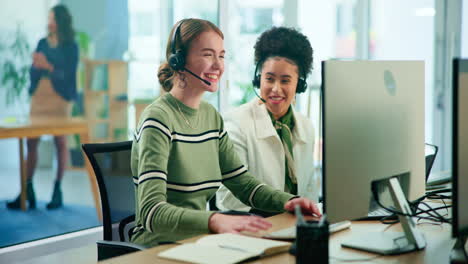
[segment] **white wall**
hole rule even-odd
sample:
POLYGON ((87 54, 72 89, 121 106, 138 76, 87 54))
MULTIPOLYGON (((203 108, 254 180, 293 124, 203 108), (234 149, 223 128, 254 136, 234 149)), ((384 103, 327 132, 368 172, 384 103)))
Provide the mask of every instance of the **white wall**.
POLYGON ((308 83, 311 84, 321 83, 321 61, 328 59, 335 56, 336 23, 336 1, 320 1, 300 0, 298 4, 299 5, 298 12, 298 24, 302 31, 309 39, 314 50, 313 58, 314 57, 313 67, 314 67, 311 75, 308 79, 308 83))
POLYGON ((433 143, 433 114, 434 80, 433 76, 434 68, 434 16, 427 11, 435 8, 435 4, 433 0, 428 0, 406 1, 407 0, 389 1, 381 0, 379 1, 373 1, 374 6, 373 11, 373 32, 370 33, 375 35, 375 51, 373 59, 386 60, 425 60, 425 139, 427 143, 433 143))
POLYGON ((121 60, 128 47, 129 26, 128 25, 128 7, 127 0, 61 0, 60 2, 66 5, 69 9, 73 19, 75 30, 87 33, 90 37, 93 45, 93 50, 90 55, 92 58, 105 60, 112 59, 121 60))
MULTIPOLYGON (((11 44, 12 37, 18 26, 19 26, 26 35, 30 46, 31 51, 33 51, 37 44, 38 40, 46 34, 47 18, 50 2, 50 0, 39 0, 35 1, 21 0, 1 0, 2 2, 0 12, 0 41, 5 44, 11 44), (28 9, 23 7, 28 6, 28 9)), ((3 117, 16 114, 19 109, 18 109, 17 105, 11 105, 7 107, 4 99, 5 97, 5 90, 0 88, 0 117, 3 117)))
POLYGON ((465 2, 462 2, 463 7, 462 12, 462 25, 461 44, 461 53, 462 57, 467 58, 468 58, 468 1, 463 1, 465 2))

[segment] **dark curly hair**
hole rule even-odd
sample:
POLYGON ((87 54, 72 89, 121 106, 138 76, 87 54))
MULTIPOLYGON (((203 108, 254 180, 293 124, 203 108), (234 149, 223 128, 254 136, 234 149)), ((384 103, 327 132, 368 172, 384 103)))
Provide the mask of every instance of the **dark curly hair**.
POLYGON ((280 56, 291 60, 299 67, 299 76, 306 78, 312 69, 313 55, 313 50, 307 37, 295 29, 294 28, 280 27, 273 27, 260 35, 254 47, 255 51, 255 65, 259 64, 260 69, 262 65, 269 57, 280 56))

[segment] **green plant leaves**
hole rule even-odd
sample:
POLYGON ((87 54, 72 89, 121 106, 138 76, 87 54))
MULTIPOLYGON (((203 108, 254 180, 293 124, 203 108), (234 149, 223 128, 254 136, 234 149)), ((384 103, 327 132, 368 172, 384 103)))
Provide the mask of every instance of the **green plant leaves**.
POLYGON ((0 55, 2 59, 0 66, 2 76, 0 89, 6 89, 6 104, 9 105, 13 103, 20 98, 23 91, 28 84, 28 74, 31 54, 30 53, 30 47, 25 34, 23 32, 19 24, 13 36, 13 41, 11 43, 5 43, 7 38, 3 38, 4 43, 0 43, 0 55))

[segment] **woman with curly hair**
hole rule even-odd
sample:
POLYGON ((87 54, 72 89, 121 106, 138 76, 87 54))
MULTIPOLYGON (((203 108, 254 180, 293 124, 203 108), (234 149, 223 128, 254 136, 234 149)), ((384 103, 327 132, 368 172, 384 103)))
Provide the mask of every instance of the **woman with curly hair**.
MULTIPOLYGON (((308 38, 295 29, 283 27, 274 27, 260 35, 255 45, 255 61, 256 67, 253 82, 254 86, 260 88, 260 96, 225 115, 225 126, 242 161, 257 178, 278 190, 285 191, 294 195, 299 195, 316 201, 316 187, 313 183, 313 167, 314 129, 309 119, 294 110, 291 105, 297 93, 303 93, 307 87, 306 79, 312 68, 313 51, 308 38)), ((223 210, 234 210, 247 211, 266 216, 271 214, 254 209, 238 200, 227 188, 221 187, 217 194, 217 207, 223 210)))

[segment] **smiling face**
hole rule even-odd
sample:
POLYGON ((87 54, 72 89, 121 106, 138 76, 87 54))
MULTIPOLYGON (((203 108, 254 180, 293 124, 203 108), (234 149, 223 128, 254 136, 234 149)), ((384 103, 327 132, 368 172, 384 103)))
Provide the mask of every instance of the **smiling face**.
POLYGON ((225 53, 224 46, 224 42, 220 35, 213 31, 208 31, 200 34, 197 38, 192 41, 187 54, 185 67, 202 78, 212 83, 208 85, 189 74, 185 74, 188 86, 197 89, 213 92, 217 91, 218 87, 218 83, 224 71, 224 57, 225 53))
POLYGON ((266 107, 273 115, 275 119, 279 119, 286 114, 295 96, 299 76, 298 73, 298 68, 296 64, 290 60, 283 57, 273 57, 266 60, 262 65, 260 89, 261 96, 266 102, 266 107))

